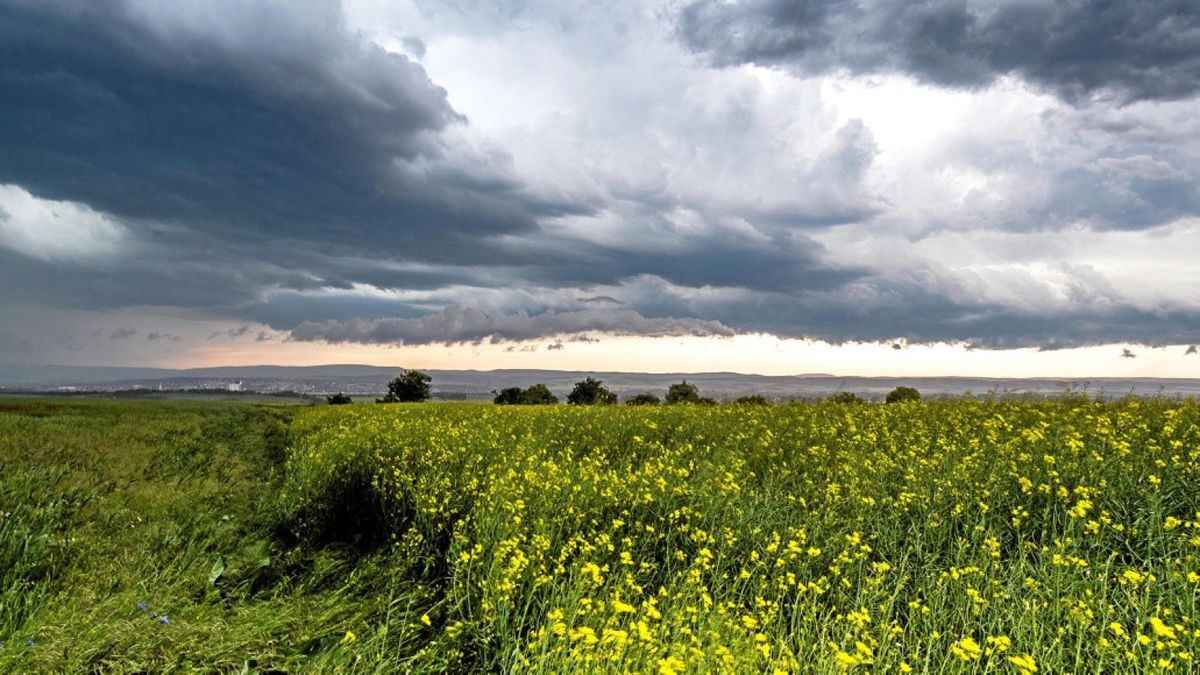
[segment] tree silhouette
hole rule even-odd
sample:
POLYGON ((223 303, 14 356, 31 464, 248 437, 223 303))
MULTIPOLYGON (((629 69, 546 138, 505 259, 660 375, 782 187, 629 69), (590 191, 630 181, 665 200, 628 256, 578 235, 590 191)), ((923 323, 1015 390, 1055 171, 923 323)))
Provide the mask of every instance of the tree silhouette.
POLYGON ((616 403, 617 399, 615 394, 602 385, 602 381, 593 378, 589 376, 583 381, 577 382, 568 396, 567 403, 574 405, 608 405, 616 403))
POLYGON ((893 403, 914 402, 920 402, 922 398, 918 390, 914 388, 900 385, 887 394, 885 402, 889 404, 893 403))
POLYGON ((522 392, 522 402, 529 405, 544 405, 557 404, 559 400, 548 388, 546 385, 538 383, 530 386, 522 392))
POLYGON ((499 390, 493 400, 494 404, 501 405, 517 405, 523 402, 522 390, 518 387, 510 387, 499 390))
POLYGON ((377 399, 377 403, 417 402, 429 399, 432 379, 429 375, 417 370, 407 370, 403 376, 393 379, 388 385, 388 391, 383 398, 377 399))
POLYGON ((628 405, 659 405, 662 401, 657 395, 649 393, 643 393, 634 396, 624 401, 628 405))

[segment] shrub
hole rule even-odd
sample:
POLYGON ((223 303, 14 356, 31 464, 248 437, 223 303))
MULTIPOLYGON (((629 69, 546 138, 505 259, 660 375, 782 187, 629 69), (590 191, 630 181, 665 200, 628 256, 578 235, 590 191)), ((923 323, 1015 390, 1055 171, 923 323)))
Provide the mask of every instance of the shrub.
POLYGON ((351 397, 341 392, 326 397, 327 403, 330 405, 344 405, 353 403, 351 397))
POLYGON ((833 403, 844 404, 864 404, 868 402, 853 392, 843 392, 838 392, 829 397, 828 400, 833 403))
POLYGON ((517 387, 511 387, 503 389, 497 392, 493 402, 498 405, 544 405, 557 404, 560 400, 543 384, 535 384, 523 390, 517 387))
POLYGON ((656 395, 649 393, 644 393, 633 396, 624 402, 628 405, 658 405, 661 403, 661 399, 656 395))
POLYGON ((887 394, 885 401, 886 403, 919 402, 922 398, 918 390, 914 388, 900 385, 887 394))
POLYGON ((670 385, 665 398, 665 403, 669 405, 678 404, 695 404, 703 402, 695 385, 687 382, 685 380, 679 383, 670 385))
POLYGON ((615 394, 602 385, 602 381, 587 376, 585 380, 578 382, 568 396, 567 403, 574 405, 608 405, 616 403, 617 399, 615 394))
POLYGON ((756 394, 752 395, 742 396, 735 400, 735 403, 741 405, 770 405, 770 401, 761 395, 756 394))
POLYGON ((497 392, 493 400, 494 404, 501 405, 515 405, 523 403, 523 391, 518 387, 508 387, 497 392))
POLYGON ((559 400, 548 388, 546 385, 538 383, 530 386, 522 392, 522 402, 528 405, 546 405, 557 404, 559 400))

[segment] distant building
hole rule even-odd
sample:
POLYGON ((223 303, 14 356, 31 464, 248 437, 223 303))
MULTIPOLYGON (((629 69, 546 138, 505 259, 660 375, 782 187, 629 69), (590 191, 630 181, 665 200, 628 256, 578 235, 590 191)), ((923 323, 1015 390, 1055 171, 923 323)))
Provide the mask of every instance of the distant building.
POLYGON ((243 387, 242 381, 230 382, 228 386, 228 391, 233 392, 241 392, 243 387))

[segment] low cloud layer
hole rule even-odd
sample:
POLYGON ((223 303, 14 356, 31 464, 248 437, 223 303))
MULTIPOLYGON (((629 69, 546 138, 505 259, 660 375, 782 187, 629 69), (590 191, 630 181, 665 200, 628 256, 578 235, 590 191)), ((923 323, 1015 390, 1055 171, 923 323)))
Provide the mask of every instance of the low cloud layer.
POLYGON ((532 340, 557 336, 569 336, 592 332, 650 337, 709 336, 732 336, 734 331, 718 322, 671 318, 648 318, 628 309, 549 312, 531 315, 523 311, 512 314, 493 314, 489 316, 470 308, 450 307, 438 313, 412 318, 399 318, 316 323, 307 321, 290 331, 290 338, 299 341, 322 341, 331 343, 396 344, 412 345, 518 341, 532 340))

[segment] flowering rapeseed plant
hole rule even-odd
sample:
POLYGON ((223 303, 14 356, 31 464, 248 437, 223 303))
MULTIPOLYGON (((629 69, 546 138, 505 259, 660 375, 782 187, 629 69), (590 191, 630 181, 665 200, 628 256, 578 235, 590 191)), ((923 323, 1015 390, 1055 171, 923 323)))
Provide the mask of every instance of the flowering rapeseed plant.
POLYGON ((967 400, 912 406, 811 405, 703 407, 512 408, 470 405, 354 406, 315 409, 299 415, 279 503, 302 531, 330 531, 328 506, 345 490, 363 490, 384 518, 375 521, 405 574, 426 574, 441 590, 437 606, 419 608, 426 639, 412 668, 619 672, 800 672, 850 670, 1046 672, 1195 669, 1200 630, 1194 602, 1200 575, 1200 405, 1139 400, 1105 403, 1076 399, 1042 403, 967 400))

